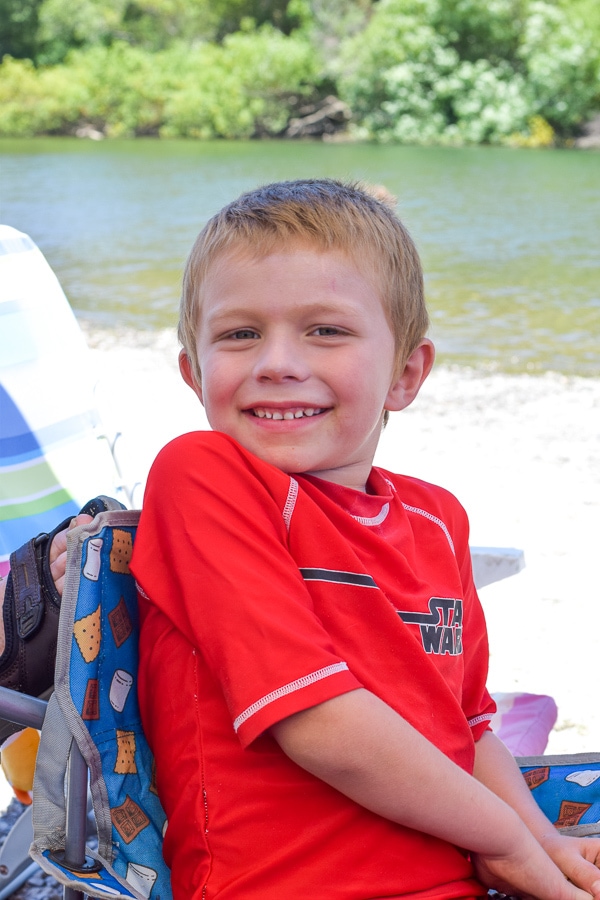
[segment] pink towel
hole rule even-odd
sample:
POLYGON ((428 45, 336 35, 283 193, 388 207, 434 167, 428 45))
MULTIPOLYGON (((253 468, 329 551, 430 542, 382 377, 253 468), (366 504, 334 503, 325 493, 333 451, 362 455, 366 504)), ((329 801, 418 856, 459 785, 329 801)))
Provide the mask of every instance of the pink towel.
POLYGON ((547 746, 549 735, 556 721, 558 710, 554 700, 551 696, 523 693, 494 693, 493 697, 497 704, 498 710, 491 722, 491 728, 502 740, 514 756, 532 756, 542 754, 547 746))

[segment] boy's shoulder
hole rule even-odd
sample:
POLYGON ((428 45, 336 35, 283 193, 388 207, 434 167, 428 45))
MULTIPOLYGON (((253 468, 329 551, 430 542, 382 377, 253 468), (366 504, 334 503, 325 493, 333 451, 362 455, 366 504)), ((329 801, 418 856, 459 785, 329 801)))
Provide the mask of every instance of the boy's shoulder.
POLYGON ((274 466, 262 460, 246 449, 233 438, 222 432, 206 430, 199 430, 180 435, 166 444, 158 454, 151 468, 151 477, 156 479, 186 477, 186 473, 202 473, 203 479, 219 481, 238 477, 246 479, 248 475, 259 478, 262 482, 279 486, 286 491, 290 481, 290 476, 274 466))
POLYGON ((207 429, 187 432, 172 439, 160 451, 157 458, 165 455, 170 457, 181 453, 192 452, 200 452, 204 450, 208 453, 213 452, 226 453, 240 446, 235 440, 224 433, 207 429))

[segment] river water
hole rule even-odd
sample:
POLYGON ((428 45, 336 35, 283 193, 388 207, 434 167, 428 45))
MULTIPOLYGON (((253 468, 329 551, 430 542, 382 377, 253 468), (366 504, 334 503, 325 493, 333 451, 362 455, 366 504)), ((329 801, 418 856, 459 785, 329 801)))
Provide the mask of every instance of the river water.
POLYGON ((195 236, 210 215, 243 190, 271 180, 323 176, 358 179, 383 184, 398 198, 398 210, 417 242, 423 261, 438 361, 504 372, 558 371, 568 375, 600 376, 600 152, 514 150, 491 148, 420 148, 366 145, 277 142, 91 141, 58 138, 24 141, 0 140, 0 221, 24 231, 34 239, 54 269, 76 313, 92 328, 159 329, 175 325, 181 270, 195 236))

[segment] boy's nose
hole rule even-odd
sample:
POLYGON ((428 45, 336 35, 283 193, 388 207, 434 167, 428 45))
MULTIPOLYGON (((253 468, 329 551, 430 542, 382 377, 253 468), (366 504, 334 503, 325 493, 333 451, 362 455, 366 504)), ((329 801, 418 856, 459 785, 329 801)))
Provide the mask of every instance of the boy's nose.
POLYGON ((263 381, 283 381, 288 379, 297 380, 303 380, 308 376, 309 372, 306 362, 293 341, 279 340, 265 341, 255 365, 254 374, 257 379, 263 381))

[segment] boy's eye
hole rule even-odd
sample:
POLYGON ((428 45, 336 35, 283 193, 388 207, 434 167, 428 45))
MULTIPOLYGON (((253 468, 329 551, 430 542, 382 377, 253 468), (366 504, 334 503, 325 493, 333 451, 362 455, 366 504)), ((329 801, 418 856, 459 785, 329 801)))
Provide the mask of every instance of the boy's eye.
POLYGON ((317 336, 324 336, 339 335, 344 333, 340 328, 333 326, 319 326, 311 332, 317 336))
POLYGON ((237 340, 245 340, 254 339, 259 337, 258 333, 252 329, 247 328, 243 329, 240 329, 229 334, 228 337, 237 340))

